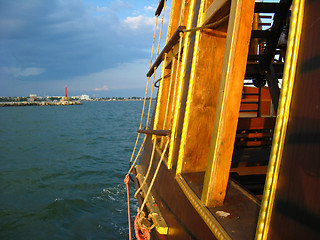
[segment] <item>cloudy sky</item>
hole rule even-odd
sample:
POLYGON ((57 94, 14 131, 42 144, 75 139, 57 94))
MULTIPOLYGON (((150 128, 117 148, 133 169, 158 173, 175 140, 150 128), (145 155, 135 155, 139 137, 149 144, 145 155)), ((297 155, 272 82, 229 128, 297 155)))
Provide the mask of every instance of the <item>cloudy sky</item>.
MULTIPOLYGON (((64 95, 64 86, 68 86, 68 95, 74 95, 87 94, 98 97, 113 96, 123 97, 140 96, 144 95, 146 76, 149 66, 155 19, 154 14, 158 1, 149 0, 15 0, 0 0, 0 96, 27 96, 32 93, 42 96, 64 95)), ((163 36, 166 35, 167 24, 165 24, 163 36)), ((167 6, 166 12, 168 17, 170 10, 167 6)))

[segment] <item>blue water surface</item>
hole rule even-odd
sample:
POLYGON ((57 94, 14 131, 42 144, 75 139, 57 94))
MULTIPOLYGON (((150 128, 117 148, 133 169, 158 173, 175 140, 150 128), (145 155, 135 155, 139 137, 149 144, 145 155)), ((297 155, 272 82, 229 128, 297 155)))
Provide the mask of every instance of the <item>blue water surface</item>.
MULTIPOLYGON (((136 131, 139 125, 142 103, 138 101, 115 101, 113 102, 89 102, 82 105, 68 106, 52 106, 4 107, 0 109, 0 208, 0 239, 103 239, 128 239, 126 190, 123 181, 136 137, 136 131)), ((137 206, 136 201, 132 198, 132 211, 134 212, 137 206)), ((131 193, 133 188, 131 183, 131 193)))

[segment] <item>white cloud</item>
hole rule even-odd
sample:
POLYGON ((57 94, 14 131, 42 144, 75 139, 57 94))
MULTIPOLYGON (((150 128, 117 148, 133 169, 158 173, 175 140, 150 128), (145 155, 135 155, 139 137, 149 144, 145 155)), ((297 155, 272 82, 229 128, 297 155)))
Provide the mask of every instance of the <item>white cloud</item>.
POLYGON ((94 88, 94 91, 108 91, 109 89, 110 88, 106 85, 102 86, 104 87, 98 88, 94 88))
POLYGON ((144 9, 146 11, 154 11, 154 8, 151 6, 145 6, 144 9))
POLYGON ((4 72, 15 77, 23 77, 34 76, 42 74, 45 70, 44 68, 37 68, 33 67, 25 68, 19 68, 11 67, 13 68, 6 67, 2 67, 1 70, 1 72, 4 72))
POLYGON ((130 29, 134 30, 138 29, 142 27, 154 26, 156 18, 154 17, 148 17, 141 15, 134 17, 127 17, 123 22, 127 25, 128 25, 130 29))

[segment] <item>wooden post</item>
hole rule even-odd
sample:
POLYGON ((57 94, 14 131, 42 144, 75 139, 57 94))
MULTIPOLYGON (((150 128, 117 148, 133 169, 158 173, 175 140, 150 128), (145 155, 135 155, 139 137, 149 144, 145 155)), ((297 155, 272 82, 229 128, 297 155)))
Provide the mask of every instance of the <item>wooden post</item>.
POLYGON ((231 2, 231 7, 227 35, 225 55, 223 65, 221 77, 219 94, 211 143, 208 162, 204 182, 201 201, 207 206, 215 206, 222 205, 226 192, 230 169, 237 125, 240 107, 242 91, 246 65, 254 12, 254 0, 239 0, 231 2))

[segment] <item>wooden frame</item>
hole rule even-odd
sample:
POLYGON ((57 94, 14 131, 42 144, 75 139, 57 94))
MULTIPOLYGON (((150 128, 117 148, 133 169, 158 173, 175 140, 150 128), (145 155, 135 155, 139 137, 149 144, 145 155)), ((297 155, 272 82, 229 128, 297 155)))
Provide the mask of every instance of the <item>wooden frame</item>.
MULTIPOLYGON (((186 104, 186 109, 179 152, 179 156, 177 166, 177 173, 188 172, 196 172, 205 171, 206 167, 210 144, 211 135, 207 133, 212 132, 215 112, 216 108, 219 87, 226 41, 227 29, 226 22, 216 29, 208 29, 196 31, 195 45, 193 51, 193 59, 188 90, 188 98, 186 104), (189 156, 193 156, 191 160, 189 156)), ((218 6, 225 5, 224 1, 213 1, 203 1, 199 10, 198 27, 202 23, 204 17, 210 15, 210 19, 215 18, 215 13, 219 12, 218 6), (211 10, 204 10, 208 5, 211 10), (212 10, 214 7, 215 11, 212 10)))
POLYGON ((255 240, 263 240, 267 239, 269 230, 270 224, 277 186, 281 162, 288 121, 290 106, 291 106, 292 94, 298 58, 298 51, 300 46, 304 9, 304 1, 295 0, 293 4, 293 8, 287 49, 289 49, 286 55, 286 62, 281 93, 279 101, 279 109, 273 140, 273 145, 271 152, 264 191, 256 232, 255 240))
POLYGON ((217 206, 222 204, 225 197, 229 174, 236 131, 238 118, 240 107, 244 75, 245 73, 247 58, 237 58, 234 56, 247 56, 254 13, 254 0, 249 1, 241 0, 237 1, 232 1, 228 29, 227 41, 220 85, 219 95, 215 118, 207 168, 205 175, 204 184, 202 194, 202 202, 208 206, 217 206), (236 60, 237 64, 234 64, 236 60))

